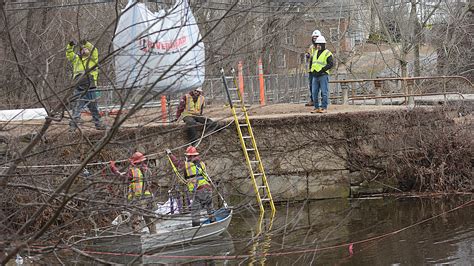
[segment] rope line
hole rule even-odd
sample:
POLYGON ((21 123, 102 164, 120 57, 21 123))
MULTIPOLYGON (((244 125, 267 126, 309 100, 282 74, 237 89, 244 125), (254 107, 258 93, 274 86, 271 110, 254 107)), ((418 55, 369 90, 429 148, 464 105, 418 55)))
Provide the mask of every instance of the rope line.
MULTIPOLYGON (((39 168, 46 168, 65 167, 63 168, 72 167, 76 167, 82 164, 78 163, 76 164, 65 164, 43 165, 21 166, 16 167, 20 169, 39 168)), ((225 129, 234 123, 233 120, 226 125, 220 128, 202 136, 201 135, 201 140, 202 138, 206 138, 216 133, 225 129)), ((97 162, 93 163, 90 163, 86 165, 86 167, 93 166, 107 165, 110 163, 108 162, 97 162)), ((165 153, 164 151, 159 151, 161 152, 152 153, 145 156, 148 158, 155 159, 156 156, 160 154, 165 153)), ((176 147, 170 150, 177 150, 190 145, 193 143, 191 142, 186 143, 186 144, 176 147)), ((125 162, 129 160, 127 159, 124 159, 120 160, 115 160, 115 162, 125 162)), ((6 169, 9 167, 3 166, 0 169, 6 169)))
MULTIPOLYGON (((247 259, 253 257, 277 257, 284 256, 330 250, 352 246, 382 239, 399 233, 447 214, 460 209, 474 205, 474 199, 468 202, 460 205, 449 210, 430 217, 410 225, 394 231, 362 240, 325 247, 319 248, 314 248, 282 252, 258 253, 255 255, 246 254, 238 255, 220 255, 216 256, 212 255, 198 255, 194 256, 190 255, 152 255, 135 253, 106 252, 87 250, 81 250, 84 252, 90 254, 117 256, 127 256, 136 257, 143 256, 151 258, 174 259, 200 259, 204 260, 208 259, 217 260, 230 260, 247 259)), ((45 248, 41 246, 32 246, 38 248, 45 248)))

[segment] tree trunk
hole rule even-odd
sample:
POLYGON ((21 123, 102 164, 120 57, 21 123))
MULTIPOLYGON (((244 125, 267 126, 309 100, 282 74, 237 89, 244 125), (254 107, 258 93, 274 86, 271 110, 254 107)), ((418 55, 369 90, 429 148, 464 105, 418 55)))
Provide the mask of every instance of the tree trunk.
MULTIPOLYGON (((407 65, 408 67, 408 62, 406 61, 407 55, 407 54, 403 48, 401 50, 399 62, 400 64, 400 76, 403 77, 407 77, 408 75, 408 70, 407 65)), ((400 91, 405 94, 409 93, 408 92, 407 89, 406 82, 402 80, 401 82, 401 86, 400 91)))
POLYGON ((421 28, 419 20, 417 16, 416 17, 417 11, 417 5, 416 1, 412 0, 411 4, 412 12, 412 13, 416 15, 413 17, 413 38, 412 38, 414 46, 414 76, 421 76, 420 57, 420 48, 422 35, 421 34, 421 28))
POLYGON ((376 33, 376 20, 377 16, 376 11, 374 5, 371 5, 369 2, 370 10, 370 21, 369 32, 369 36, 370 36, 376 33))

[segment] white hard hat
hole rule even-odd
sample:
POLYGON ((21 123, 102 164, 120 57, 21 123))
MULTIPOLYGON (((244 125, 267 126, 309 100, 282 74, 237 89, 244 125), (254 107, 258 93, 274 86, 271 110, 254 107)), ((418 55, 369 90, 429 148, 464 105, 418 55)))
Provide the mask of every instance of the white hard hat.
POLYGON ((325 44, 326 42, 326 41, 325 37, 321 36, 319 36, 315 41, 316 44, 325 44))
POLYGON ((319 30, 315 30, 314 32, 313 30, 312 37, 317 36, 321 36, 321 32, 319 30))
POLYGON ((202 87, 199 87, 195 89, 196 91, 203 92, 202 87))

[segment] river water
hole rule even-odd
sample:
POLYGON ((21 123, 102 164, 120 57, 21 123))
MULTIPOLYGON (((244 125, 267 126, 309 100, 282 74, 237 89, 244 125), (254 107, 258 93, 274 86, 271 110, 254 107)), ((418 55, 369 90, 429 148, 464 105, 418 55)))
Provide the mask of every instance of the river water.
MULTIPOLYGON (((270 265, 326 265, 330 264, 371 265, 399 265, 448 264, 469 265, 474 264, 474 206, 471 198, 451 197, 434 199, 412 198, 381 198, 346 200, 326 200, 293 205, 287 209, 281 206, 274 222, 272 235, 266 263, 270 265), (459 207, 470 201, 470 206, 459 207)), ((234 220, 237 224, 242 224, 241 217, 234 220)))
MULTIPOLYGON (((185 251, 175 250, 145 255, 139 258, 132 254, 90 254, 106 260, 124 264, 137 258, 136 263, 190 263, 200 265, 246 265, 250 263, 272 265, 414 265, 439 264, 474 265, 474 196, 469 196, 411 197, 393 197, 358 199, 340 199, 277 204, 277 212, 271 224, 268 216, 264 218, 261 237, 254 238, 259 219, 258 211, 249 206, 236 207, 228 232, 216 239, 186 247, 185 251)), ((65 258, 65 261, 87 263, 83 256, 65 258)))
MULTIPOLYGON (((439 264, 474 265, 474 210, 473 197, 449 197, 438 198, 385 198, 325 200, 279 206, 270 234, 260 242, 267 240, 268 245, 265 250, 267 255, 265 263, 269 265, 329 265, 339 264, 362 265, 410 265, 439 264)), ((233 237, 249 236, 249 215, 243 211, 242 215, 236 215, 230 231, 233 237)), ((243 241, 236 245, 236 254, 242 254, 242 245, 245 239, 239 239, 243 241)), ((262 261, 260 256, 257 261, 262 261)))

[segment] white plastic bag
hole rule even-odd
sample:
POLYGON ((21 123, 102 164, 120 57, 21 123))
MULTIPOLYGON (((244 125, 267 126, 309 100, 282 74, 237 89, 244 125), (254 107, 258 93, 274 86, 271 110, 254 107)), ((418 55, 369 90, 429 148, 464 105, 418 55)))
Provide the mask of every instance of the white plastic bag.
POLYGON ((157 203, 157 209, 155 210, 155 214, 160 215, 164 215, 171 214, 171 212, 172 206, 173 208, 174 215, 179 213, 179 209, 177 201, 177 199, 174 199, 173 202, 173 206, 172 205, 171 207, 171 202, 169 198, 168 201, 163 204, 161 204, 157 203))
POLYGON ((20 109, 4 110, 0 110, 0 121, 22 121, 40 119, 44 119, 47 115, 47 111, 43 108, 35 108, 33 109, 20 109))
POLYGON ((174 6, 169 10, 153 13, 142 3, 137 3, 133 0, 129 0, 119 19, 113 42, 116 51, 115 62, 116 86, 126 88, 152 86, 154 91, 160 92, 166 89, 170 92, 188 91, 201 86, 204 81, 205 68, 204 63, 205 57, 204 44, 200 42, 201 36, 195 19, 192 13, 187 0, 177 0, 174 6))

